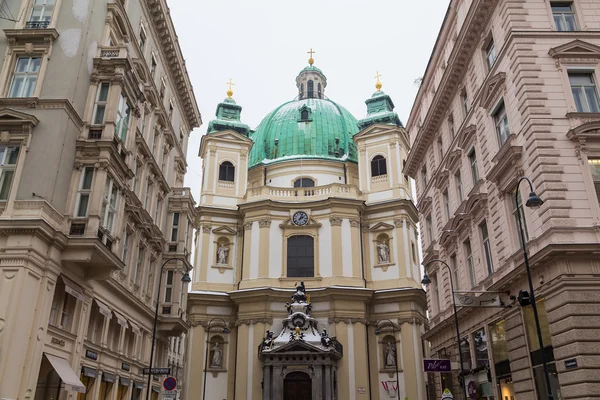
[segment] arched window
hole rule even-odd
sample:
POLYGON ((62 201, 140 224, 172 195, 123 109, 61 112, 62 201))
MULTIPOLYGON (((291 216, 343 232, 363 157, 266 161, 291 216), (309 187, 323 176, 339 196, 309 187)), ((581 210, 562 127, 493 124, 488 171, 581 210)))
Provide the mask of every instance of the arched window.
POLYGON ((314 187, 315 185, 315 181, 309 178, 300 178, 294 181, 294 186, 295 188, 299 188, 314 187))
POLYGON ((318 91, 318 98, 321 99, 322 97, 322 92, 321 83, 318 83, 317 89, 318 91))
POLYGON ((288 238, 287 245, 287 277, 314 277, 314 240, 312 236, 304 235, 296 235, 288 238))
POLYGON ((300 85, 300 90, 299 99, 303 99, 304 93, 304 85, 302 82, 300 85))
POLYGON ((235 172, 235 168, 230 161, 225 161, 225 162, 221 163, 219 169, 219 180, 233 182, 234 180, 235 172))
POLYGON ((307 98, 314 98, 314 84, 312 80, 309 80, 307 84, 307 98))
POLYGON ((305 109, 301 111, 301 120, 303 121, 307 121, 309 118, 309 114, 308 110, 305 109))
POLYGON ((387 174, 387 170, 386 161, 385 157, 381 156, 382 155, 377 155, 372 159, 371 164, 371 176, 374 177, 378 176, 385 175, 387 174))

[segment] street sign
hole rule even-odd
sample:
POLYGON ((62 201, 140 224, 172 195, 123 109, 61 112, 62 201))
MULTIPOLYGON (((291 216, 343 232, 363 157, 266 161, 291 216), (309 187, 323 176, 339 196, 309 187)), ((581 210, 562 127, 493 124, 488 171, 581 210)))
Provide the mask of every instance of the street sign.
POLYGON ((454 400, 454 398, 452 394, 448 388, 447 388, 443 391, 441 399, 444 400, 454 400))
POLYGON ((175 389, 177 384, 177 380, 173 377, 167 377, 163 382, 163 388, 168 391, 174 390, 175 389))
POLYGON ((142 371, 144 375, 170 375, 171 369, 172 368, 144 368, 143 371, 142 371))
POLYGON ((451 364, 450 360, 446 359, 424 359, 423 362, 424 368, 424 372, 452 372, 451 364))
POLYGON ((455 302, 457 307, 484 307, 497 308, 504 307, 504 305, 500 298, 500 293, 496 292, 482 292, 460 291, 455 291, 454 296, 455 302), (475 294, 479 294, 478 296, 475 294))

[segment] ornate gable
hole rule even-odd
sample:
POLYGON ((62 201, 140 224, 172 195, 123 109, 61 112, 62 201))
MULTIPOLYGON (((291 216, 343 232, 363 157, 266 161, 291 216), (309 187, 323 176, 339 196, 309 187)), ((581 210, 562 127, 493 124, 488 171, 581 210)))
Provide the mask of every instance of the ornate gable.
POLYGON ((386 223, 384 222, 379 222, 369 229, 371 233, 372 232, 380 232, 392 230, 394 229, 394 226, 386 223))
POLYGON ((212 230, 212 234, 213 233, 216 235, 220 235, 233 236, 237 235, 237 231, 229 227, 225 226, 221 226, 212 230))
POLYGON ((473 124, 470 124, 463 129, 459 132, 458 147, 465 151, 467 150, 467 147, 477 139, 476 135, 476 131, 477 127, 473 124))
POLYGON ((505 86, 504 86, 506 75, 504 72, 499 72, 488 80, 484 85, 480 98, 480 105, 486 109, 489 110, 498 98, 499 94, 504 90, 505 86))
POLYGON ((593 59, 594 63, 600 61, 600 47, 596 45, 578 39, 550 49, 549 55, 556 59, 565 59, 563 58, 573 59, 573 62, 577 62, 574 60, 589 59, 593 59))

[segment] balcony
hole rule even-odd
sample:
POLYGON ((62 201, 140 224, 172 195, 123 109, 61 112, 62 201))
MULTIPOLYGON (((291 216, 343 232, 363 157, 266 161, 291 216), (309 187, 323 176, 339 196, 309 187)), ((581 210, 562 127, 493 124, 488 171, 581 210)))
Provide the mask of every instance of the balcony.
POLYGON ((127 58, 127 50, 126 46, 101 46, 98 50, 97 57, 103 59, 123 59, 127 58))
POLYGON ((248 189, 246 197, 246 201, 256 201, 266 199, 285 202, 297 202, 321 200, 333 197, 340 198, 347 198, 354 199, 359 198, 362 194, 356 186, 341 184, 331 184, 328 185, 304 188, 285 188, 268 186, 264 186, 248 189))
POLYGON ((160 334, 167 336, 179 336, 183 333, 187 332, 189 325, 183 318, 184 316, 182 311, 175 305, 164 305, 159 308, 162 315, 159 315, 159 321, 158 319, 157 329, 160 334))

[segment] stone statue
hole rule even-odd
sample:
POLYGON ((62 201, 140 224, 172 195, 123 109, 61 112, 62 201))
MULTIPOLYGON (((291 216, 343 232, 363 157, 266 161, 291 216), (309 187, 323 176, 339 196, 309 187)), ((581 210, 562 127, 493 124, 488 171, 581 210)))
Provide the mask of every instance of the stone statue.
POLYGON ((217 368, 221 367, 222 361, 222 351, 219 346, 219 342, 216 342, 212 348, 213 354, 212 360, 211 363, 211 367, 217 367, 217 368))
POLYGON ((396 350, 394 345, 391 341, 387 343, 387 346, 384 351, 385 361, 385 366, 388 367, 396 367, 396 350))
POLYGON ((296 291, 292 296, 292 301, 296 303, 301 303, 306 302, 307 297, 306 295, 306 291, 305 287, 304 282, 302 282, 297 286, 296 291))
POLYGON ((325 328, 321 334, 321 344, 325 347, 330 347, 331 343, 331 339, 328 334, 325 328))
POLYGON ((262 345, 263 349, 271 349, 273 346, 273 340, 274 332, 269 330, 266 331, 266 336, 263 340, 263 344, 262 345))
POLYGON ((390 262, 390 257, 389 248, 386 242, 382 241, 377 243, 377 247, 379 260, 380 263, 390 262))
POLYGON ((227 264, 227 260, 229 251, 229 247, 222 243, 218 246, 217 253, 217 263, 220 264, 227 264))

